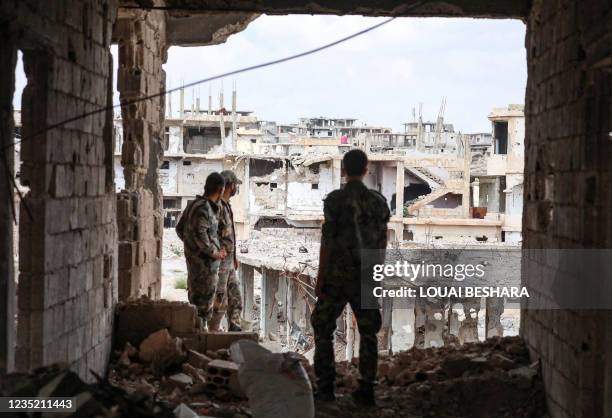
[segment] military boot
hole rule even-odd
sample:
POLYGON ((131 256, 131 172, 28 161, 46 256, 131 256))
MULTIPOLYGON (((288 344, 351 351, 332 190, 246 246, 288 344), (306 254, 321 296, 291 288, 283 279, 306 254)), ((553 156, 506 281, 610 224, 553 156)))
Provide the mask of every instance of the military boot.
POLYGON ((334 383, 320 382, 317 384, 317 388, 314 394, 314 399, 317 401, 328 402, 335 401, 336 397, 334 391, 334 383))
POLYGON ((366 407, 372 407, 376 405, 374 394, 374 385, 373 383, 360 380, 358 389, 351 394, 354 400, 359 406, 366 407))

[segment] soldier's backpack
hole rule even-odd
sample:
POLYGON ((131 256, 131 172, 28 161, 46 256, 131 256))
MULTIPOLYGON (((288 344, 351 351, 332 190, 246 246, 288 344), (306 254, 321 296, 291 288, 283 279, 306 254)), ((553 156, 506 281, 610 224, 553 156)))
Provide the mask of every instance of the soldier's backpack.
POLYGON ((177 224, 175 228, 177 235, 181 241, 185 240, 184 234, 186 225, 190 217, 193 210, 199 207, 207 201, 200 197, 196 197, 196 200, 190 201, 181 215, 177 224))

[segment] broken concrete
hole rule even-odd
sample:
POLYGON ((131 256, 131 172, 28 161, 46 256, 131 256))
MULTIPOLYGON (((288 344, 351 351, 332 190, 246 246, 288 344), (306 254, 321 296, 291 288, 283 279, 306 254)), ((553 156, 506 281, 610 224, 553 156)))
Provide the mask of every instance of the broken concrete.
POLYGON ((117 346, 123 346, 127 341, 134 345, 139 345, 142 340, 154 332, 166 328, 172 336, 185 336, 192 335, 199 330, 200 324, 196 309, 192 304, 181 302, 172 302, 163 300, 153 301, 147 298, 142 298, 117 305, 115 338, 117 346))
POLYGON ((143 362, 151 364, 154 371, 161 372, 175 365, 182 363, 186 357, 181 339, 177 337, 172 338, 165 328, 148 336, 139 346, 139 357, 143 362))

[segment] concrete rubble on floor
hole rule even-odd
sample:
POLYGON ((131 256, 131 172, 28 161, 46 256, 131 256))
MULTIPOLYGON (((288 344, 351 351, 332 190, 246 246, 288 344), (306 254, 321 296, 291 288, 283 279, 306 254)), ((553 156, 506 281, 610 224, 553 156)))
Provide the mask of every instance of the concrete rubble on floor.
MULTIPOLYGON (((542 381, 538 364, 529 364, 527 349, 518 337, 493 338, 481 343, 470 343, 462 346, 422 349, 415 348, 381 359, 379 363, 379 381, 376 387, 377 408, 357 408, 348 394, 356 387, 358 377, 357 362, 342 362, 338 364, 337 401, 333 403, 316 403, 317 418, 360 417, 487 417, 546 417, 545 402, 542 381)), ((238 367, 229 360, 229 349, 220 349, 205 355, 211 360, 200 368, 193 365, 196 358, 204 357, 203 353, 191 354, 184 363, 161 374, 154 373, 150 365, 143 362, 137 350, 127 343, 125 349, 116 351, 111 362, 108 379, 99 379, 97 384, 87 385, 65 367, 58 365, 37 370, 30 374, 14 374, 0 382, 0 396, 39 396, 44 393, 54 396, 76 396, 82 400, 72 417, 173 417, 172 410, 184 404, 201 416, 247 418, 252 416, 248 401, 232 388, 232 379, 238 367), (229 384, 212 392, 207 390, 207 381, 225 372, 229 384)), ((304 357, 302 363, 312 382, 314 378, 313 368, 304 357)))

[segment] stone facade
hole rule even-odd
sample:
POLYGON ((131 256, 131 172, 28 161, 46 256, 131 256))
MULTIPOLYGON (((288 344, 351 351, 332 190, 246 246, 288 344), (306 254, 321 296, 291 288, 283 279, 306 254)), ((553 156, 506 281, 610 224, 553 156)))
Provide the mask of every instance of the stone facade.
MULTIPOLYGON (((599 0, 549 2, 535 0, 528 20, 527 49, 529 75, 526 100, 526 136, 525 209, 523 213, 524 248, 608 248, 612 247, 610 175, 612 143, 610 139, 612 107, 612 6, 609 1, 599 0)), ((609 312, 561 310, 538 310, 524 309, 522 315, 522 333, 535 357, 541 359, 550 412, 553 417, 596 417, 612 415, 612 367, 610 343, 612 339, 612 318, 609 312)), ((523 282, 545 293, 542 275, 523 270, 523 282)), ((540 260, 541 265, 554 273, 560 266, 540 260)), ((534 301, 545 294, 531 296, 534 301)))

